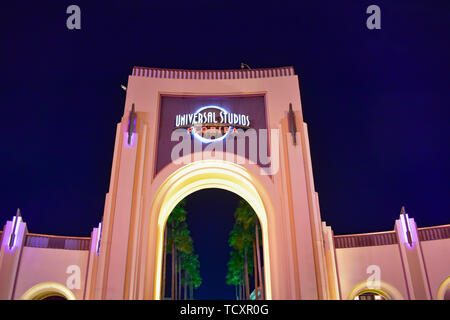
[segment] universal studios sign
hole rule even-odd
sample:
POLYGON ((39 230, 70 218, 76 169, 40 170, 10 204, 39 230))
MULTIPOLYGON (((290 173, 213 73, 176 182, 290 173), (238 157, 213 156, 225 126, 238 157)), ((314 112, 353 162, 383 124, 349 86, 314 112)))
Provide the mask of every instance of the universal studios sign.
POLYGON ((184 128, 195 137, 206 143, 216 141, 223 139, 230 133, 237 133, 239 128, 245 130, 250 128, 251 123, 248 115, 229 112, 223 108, 218 106, 209 105, 199 108, 195 113, 181 114, 176 115, 175 122, 175 129, 180 129, 184 128))
POLYGON ((209 105, 199 108, 196 112, 176 115, 175 122, 175 128, 171 135, 171 142, 179 141, 171 149, 171 161, 175 164, 179 165, 201 160, 220 160, 242 164, 248 163, 259 164, 261 175, 272 175, 278 172, 279 168, 279 128, 254 130, 247 114, 230 113, 222 107, 209 105), (222 143, 227 136, 229 137, 222 143))

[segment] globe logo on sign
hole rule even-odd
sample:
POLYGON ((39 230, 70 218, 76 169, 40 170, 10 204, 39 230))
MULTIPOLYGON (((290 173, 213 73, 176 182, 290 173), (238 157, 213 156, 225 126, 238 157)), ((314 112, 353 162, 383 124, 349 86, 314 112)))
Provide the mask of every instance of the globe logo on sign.
POLYGON ((180 114, 176 116, 175 123, 175 128, 185 128, 197 139, 204 143, 217 142, 223 140, 231 133, 237 132, 237 128, 246 129, 250 128, 250 121, 247 115, 228 112, 228 111, 221 107, 212 105, 208 105, 197 109, 194 113, 184 114, 180 114))

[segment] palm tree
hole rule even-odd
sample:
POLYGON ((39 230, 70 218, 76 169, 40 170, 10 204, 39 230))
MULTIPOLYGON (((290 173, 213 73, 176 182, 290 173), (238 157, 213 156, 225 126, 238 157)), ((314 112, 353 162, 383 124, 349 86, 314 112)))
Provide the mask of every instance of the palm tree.
POLYGON ((198 288, 202 281, 199 270, 200 266, 200 263, 198 259, 198 255, 193 252, 189 254, 182 253, 182 268, 184 271, 184 291, 185 291, 184 295, 185 299, 193 299, 193 292, 194 288, 198 288), (187 290, 189 286, 189 295, 187 290))
POLYGON ((252 235, 254 234, 247 229, 245 229, 242 223, 236 219, 234 226, 231 232, 230 231, 229 245, 233 248, 242 256, 243 262, 243 270, 245 298, 248 300, 250 297, 249 274, 253 274, 252 268, 254 263, 251 258, 252 248, 252 235))
POLYGON ((253 209, 245 200, 241 199, 238 207, 235 213, 236 224, 235 222, 236 231, 230 235, 231 245, 236 248, 239 252, 244 251, 244 269, 246 288, 246 293, 247 299, 249 298, 248 275, 247 255, 252 249, 253 253, 254 279, 255 291, 255 299, 258 299, 259 290, 263 299, 262 280, 260 252, 260 244, 259 221, 257 216, 253 209))
MULTIPOLYGON (((187 212, 184 208, 185 200, 181 200, 177 205, 172 211, 166 223, 166 227, 167 236, 164 255, 171 252, 172 260, 172 283, 171 293, 172 301, 176 296, 176 262, 177 246, 181 242, 177 241, 178 235, 181 229, 180 226, 186 219, 187 212)), ((165 287, 165 279, 166 267, 164 264, 163 283, 163 287, 165 287)))
POLYGON ((228 272, 226 278, 226 283, 230 285, 234 285, 235 287, 236 300, 240 300, 242 298, 241 291, 242 277, 242 273, 244 266, 242 257, 236 249, 232 249, 230 253, 230 259, 228 263, 228 272))
POLYGON ((190 235, 190 231, 189 230, 186 222, 181 222, 178 226, 175 236, 174 241, 176 245, 176 251, 180 252, 178 253, 177 264, 176 269, 178 274, 177 283, 177 299, 181 299, 182 272, 183 271, 182 256, 184 254, 191 254, 193 250, 193 241, 190 235))
POLYGON ((194 273, 192 274, 191 283, 192 283, 191 288, 191 299, 194 299, 194 289, 196 289, 200 286, 202 282, 202 277, 201 279, 200 273, 198 268, 196 268, 194 273))
POLYGON ((172 211, 167 221, 164 239, 163 278, 163 297, 165 297, 166 265, 166 254, 171 254, 172 259, 171 300, 177 299, 181 299, 183 295, 182 290, 182 285, 184 285, 184 298, 188 299, 187 288, 189 285, 190 291, 190 298, 193 299, 193 289, 199 287, 202 281, 199 270, 200 264, 198 259, 198 255, 194 253, 193 241, 186 220, 187 213, 184 208, 185 202, 183 199, 172 211))

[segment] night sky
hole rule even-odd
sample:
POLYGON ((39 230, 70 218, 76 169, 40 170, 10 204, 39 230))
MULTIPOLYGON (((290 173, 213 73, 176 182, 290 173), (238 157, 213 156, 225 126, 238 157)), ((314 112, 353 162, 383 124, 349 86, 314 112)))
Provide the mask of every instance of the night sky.
MULTIPOLYGON (((304 119, 308 123, 315 187, 319 194, 322 219, 338 234, 391 230, 403 204, 420 227, 450 223, 450 1, 251 1, 244 4, 227 1, 41 1, 15 1, 2 4, 0 19, 0 99, 2 114, 0 161, 0 225, 11 218, 19 207, 30 232, 61 235, 88 236, 101 219, 110 178, 116 126, 123 113, 125 93, 119 86, 125 83, 134 66, 192 69, 238 69, 242 61, 254 68, 262 67, 293 66, 299 78, 304 119), (81 7, 81 30, 68 30, 66 8, 73 3, 81 7), (366 9, 371 3, 381 7, 381 30, 368 30, 366 9)), ((201 259, 204 283, 198 297, 231 298, 224 283, 224 262, 229 258, 225 242, 224 250, 208 250, 208 238, 219 243, 226 224, 232 224, 233 204, 237 205, 237 196, 205 190, 188 199, 191 226, 197 251, 206 252, 201 259), (209 192, 220 196, 226 205, 215 206, 217 216, 230 217, 227 223, 218 222, 199 229, 201 216, 212 210, 203 204, 209 192), (217 270, 210 262, 217 261, 217 270)))
POLYGON ((228 244, 229 234, 233 227, 234 221, 234 213, 239 203, 240 197, 233 193, 219 189, 205 189, 190 195, 186 198, 187 221, 194 243, 194 250, 199 255, 200 267, 200 272, 203 279, 202 285, 194 292, 194 299, 234 299, 235 295, 235 290, 233 286, 229 286, 225 284, 226 275, 228 270, 227 263, 230 257, 230 248, 228 244))

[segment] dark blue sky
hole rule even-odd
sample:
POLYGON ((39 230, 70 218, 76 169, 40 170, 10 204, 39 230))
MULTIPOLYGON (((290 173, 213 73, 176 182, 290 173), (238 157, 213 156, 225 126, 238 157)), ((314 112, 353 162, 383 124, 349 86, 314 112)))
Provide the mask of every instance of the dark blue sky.
POLYGON ((200 271, 202 278, 202 284, 195 292, 194 298, 199 299, 234 299, 235 295, 235 290, 233 286, 229 286, 225 284, 227 270, 227 263, 230 257, 230 249, 228 244, 229 234, 233 227, 234 221, 233 215, 238 206, 240 198, 238 195, 221 189, 205 189, 190 195, 186 198, 187 221, 194 243, 194 250, 199 255, 200 267, 200 271))
POLYGON ((40 0, 3 3, 0 18, 0 99, 2 114, 0 168, 0 225, 4 224, 20 206, 30 232, 87 236, 102 218, 105 194, 108 190, 116 126, 122 115, 125 96, 119 84, 125 84, 133 66, 197 69, 239 68, 242 60, 254 68, 292 65, 299 76, 304 118, 308 125, 316 189, 319 193, 322 218, 339 234, 391 230, 403 204, 421 227, 450 223, 450 40, 450 1, 252 1, 241 4, 228 1, 102 1, 57 1, 40 0), (66 29, 66 7, 72 4, 80 5, 82 18, 80 31, 66 29), (381 30, 367 30, 365 9, 373 3, 381 7, 381 30))

